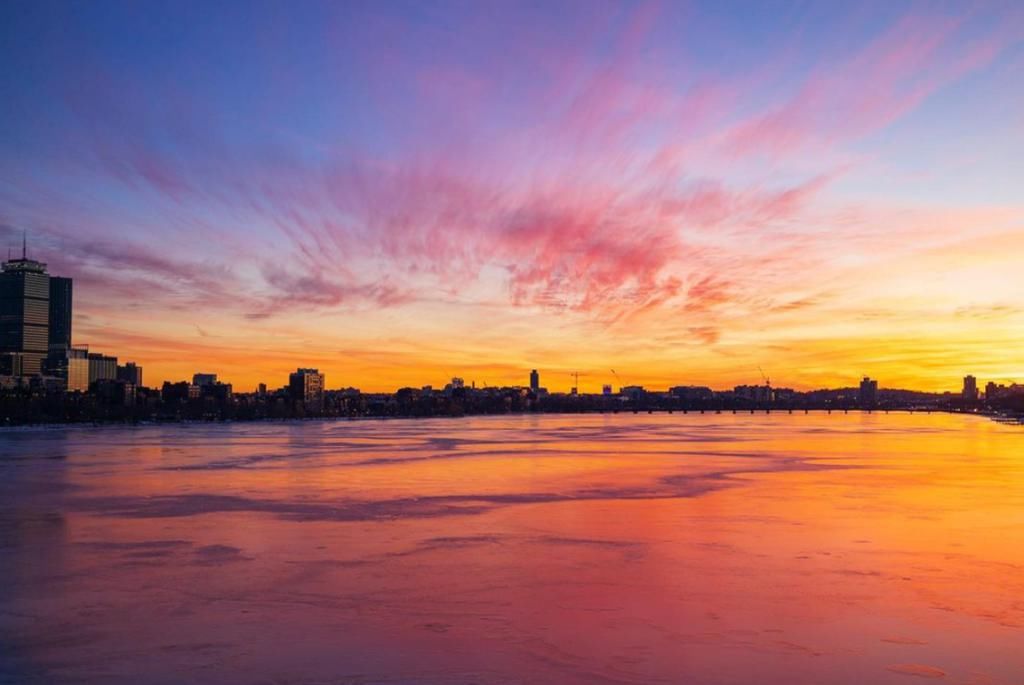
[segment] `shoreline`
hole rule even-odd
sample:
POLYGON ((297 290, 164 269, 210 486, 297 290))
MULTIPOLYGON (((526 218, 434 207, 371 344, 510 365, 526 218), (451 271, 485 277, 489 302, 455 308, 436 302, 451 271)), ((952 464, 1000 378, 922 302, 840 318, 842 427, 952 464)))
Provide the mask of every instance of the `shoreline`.
POLYGON ((58 430, 77 428, 136 428, 174 425, 183 426, 194 425, 255 424, 276 423, 285 424, 319 422, 414 421, 435 419, 448 420, 482 417, 616 415, 622 414, 643 415, 665 414, 694 415, 761 415, 784 414, 788 415, 809 414, 888 414, 893 413, 916 414, 955 414, 981 417, 1009 425, 1024 425, 1024 416, 1007 414, 994 411, 961 411, 950 409, 895 408, 870 410, 852 409, 805 408, 797 409, 780 408, 762 409, 696 410, 663 410, 583 411, 570 412, 564 411, 486 413, 472 413, 456 415, 432 415, 428 416, 398 415, 329 416, 276 418, 272 417, 198 420, 194 419, 151 419, 136 421, 90 421, 25 423, 9 425, 0 425, 0 435, 19 432, 58 430))

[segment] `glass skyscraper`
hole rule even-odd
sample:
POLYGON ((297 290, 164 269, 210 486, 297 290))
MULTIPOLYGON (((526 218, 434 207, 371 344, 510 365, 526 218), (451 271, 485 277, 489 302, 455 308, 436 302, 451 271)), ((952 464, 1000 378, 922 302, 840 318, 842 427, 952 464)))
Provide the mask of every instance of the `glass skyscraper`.
POLYGON ((29 376, 41 373, 43 364, 49 349, 50 279, 44 263, 28 259, 23 252, 22 258, 4 262, 0 274, 0 353, 9 354, 20 358, 21 375, 29 376))
POLYGON ((71 347, 72 333, 72 279, 63 277, 51 276, 49 282, 49 353, 54 354, 66 353, 71 347))
POLYGON ((0 354, 5 357, 3 367, 10 369, 14 375, 29 376, 51 372, 55 369, 66 373, 72 333, 72 278, 52 277, 47 273, 46 264, 29 258, 23 244, 21 259, 8 259, 0 265, 0 354))

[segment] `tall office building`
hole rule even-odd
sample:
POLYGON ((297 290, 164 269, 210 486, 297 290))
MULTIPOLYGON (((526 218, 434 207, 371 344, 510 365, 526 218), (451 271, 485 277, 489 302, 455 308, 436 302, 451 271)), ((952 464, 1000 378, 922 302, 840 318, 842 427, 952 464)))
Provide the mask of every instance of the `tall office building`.
POLYGON ((0 274, 0 352, 9 355, 16 363, 18 374, 27 376, 40 374, 48 352, 49 336, 49 318, 50 278, 46 270, 46 264, 28 259, 23 245, 22 258, 4 262, 0 274))
POLYGON ((324 374, 320 373, 317 369, 300 368, 289 376, 289 391, 293 401, 301 401, 307 410, 317 412, 322 411, 323 407, 325 380, 324 374))
POLYGON ((969 402, 973 402, 978 400, 978 391, 976 378, 972 375, 966 375, 963 380, 963 388, 962 393, 963 399, 969 402))
POLYGON ((71 347, 72 333, 72 279, 63 277, 51 276, 49 280, 49 353, 59 355, 64 353, 71 347))
POLYGON ((132 384, 137 388, 142 386, 142 367, 137 365, 133 362, 127 362, 126 365, 117 365, 117 380, 132 384))
POLYGON ((539 381, 539 372, 535 369, 530 372, 530 389, 535 393, 539 390, 540 386, 539 381))
POLYGON ((99 380, 117 380, 117 358, 97 353, 88 353, 88 367, 89 383, 90 387, 95 382, 99 380))
POLYGON ((858 405, 862 408, 869 408, 874 407, 877 403, 877 393, 878 385, 877 381, 865 376, 861 381, 858 394, 858 405))

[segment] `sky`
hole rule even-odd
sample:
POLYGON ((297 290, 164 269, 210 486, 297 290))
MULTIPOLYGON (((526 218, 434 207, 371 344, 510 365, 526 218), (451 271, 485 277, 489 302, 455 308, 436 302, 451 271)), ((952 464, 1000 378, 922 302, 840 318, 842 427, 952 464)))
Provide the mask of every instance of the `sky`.
POLYGON ((147 386, 213 371, 240 390, 286 384, 288 371, 311 365, 325 372, 328 386, 377 391, 447 382, 453 375, 487 385, 526 385, 531 368, 553 392, 569 389, 575 371, 584 393, 608 384, 731 386, 771 378, 773 386, 806 389, 854 385, 866 373, 885 386, 956 391, 965 373, 999 382, 1024 379, 1024 5, 1012 2, 666 2, 218 2, 9 2, 0 4, 0 240, 16 250, 27 231, 30 255, 75 282, 74 343, 144 365, 147 386))

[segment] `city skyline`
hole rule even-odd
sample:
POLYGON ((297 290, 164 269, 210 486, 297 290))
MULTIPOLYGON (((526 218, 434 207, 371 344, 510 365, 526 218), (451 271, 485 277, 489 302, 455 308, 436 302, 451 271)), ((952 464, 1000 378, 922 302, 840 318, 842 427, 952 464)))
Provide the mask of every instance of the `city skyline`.
POLYGON ((1024 104, 1017 81, 1024 59, 1021 8, 1007 2, 980 11, 940 4, 874 5, 870 12, 823 4, 810 13, 760 7, 757 22, 715 5, 562 5, 556 8, 330 4, 236 8, 183 3, 128 13, 111 3, 80 12, 70 5, 34 3, 0 7, 5 129, 0 134, 0 240, 17 249, 26 230, 31 254, 75 282, 75 343, 137 361, 151 387, 209 369, 245 391, 312 366, 334 382, 373 392, 461 377, 490 385, 522 385, 525 371, 541 369, 550 385, 597 393, 606 383, 667 387, 683 382, 720 388, 759 382, 761 372, 796 390, 853 386, 866 374, 891 387, 958 392, 964 374, 1000 383, 1024 380, 1024 284, 1016 272, 1024 241, 1020 159, 1024 158, 1024 104))
POLYGON ((599 395, 579 386, 580 372, 572 371, 570 389, 542 386, 540 369, 529 370, 528 385, 518 381, 497 385, 454 376, 445 384, 408 385, 386 392, 366 392, 347 384, 331 389, 319 368, 300 367, 289 373, 287 385, 275 389, 260 381, 255 391, 236 393, 233 383, 211 370, 193 371, 191 381, 164 381, 154 388, 144 384, 143 366, 89 349, 74 340, 74 279, 49 273, 47 264, 28 257, 26 233, 22 237, 21 256, 0 263, 0 407, 5 425, 60 422, 229 421, 271 419, 465 416, 496 413, 685 412, 800 411, 938 411, 981 413, 1002 420, 1018 420, 1024 393, 1024 384, 987 382, 982 393, 976 375, 964 375, 960 392, 929 393, 903 388, 880 388, 878 380, 865 375, 856 387, 822 388, 806 391, 774 385, 759 365, 762 382, 724 389, 684 382, 662 389, 625 381, 615 369, 606 370, 620 386, 602 383, 599 395))

